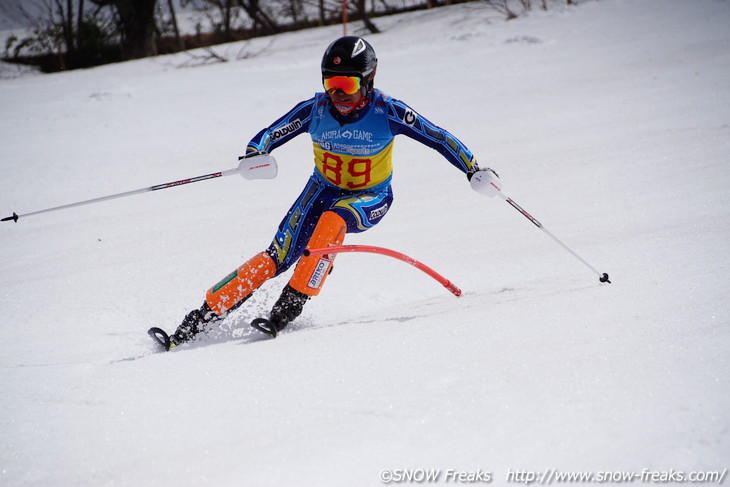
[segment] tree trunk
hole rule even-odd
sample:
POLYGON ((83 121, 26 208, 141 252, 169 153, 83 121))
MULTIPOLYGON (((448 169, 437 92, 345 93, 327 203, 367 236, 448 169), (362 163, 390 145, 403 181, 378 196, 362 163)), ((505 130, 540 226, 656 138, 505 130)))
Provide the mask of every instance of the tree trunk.
POLYGON ((174 5, 174 0, 168 0, 168 7, 170 11, 171 15, 172 24, 174 32, 176 43, 180 50, 184 50, 184 44, 181 37, 176 17, 176 11, 174 5))
POLYGON ((123 36, 122 43, 122 58, 126 60, 157 55, 156 36, 156 29, 154 15, 157 0, 91 0, 96 4, 102 6, 113 5, 116 9, 119 16, 120 28, 123 36))
POLYGON ((231 31, 231 18, 232 0, 226 0, 223 6, 223 30, 224 40, 228 41, 232 40, 231 31))
POLYGON ((72 0, 66 0, 66 7, 63 6, 60 0, 56 0, 56 7, 61 18, 61 25, 67 54, 72 57, 75 55, 76 45, 73 27, 73 5, 72 0))
POLYGON ((82 24, 84 20, 83 18, 84 8, 84 0, 79 0, 79 8, 77 18, 77 26, 76 30, 79 35, 82 31, 82 24))
POLYGON ((369 15, 366 8, 365 0, 355 0, 355 4, 357 12, 363 21, 366 28, 372 33, 380 33, 380 31, 374 23, 370 20, 369 15))
POLYGON ((271 34, 275 33, 278 29, 276 23, 268 17, 264 11, 259 7, 259 0, 238 0, 239 4, 243 8, 254 23, 254 29, 261 27, 264 33, 271 34))

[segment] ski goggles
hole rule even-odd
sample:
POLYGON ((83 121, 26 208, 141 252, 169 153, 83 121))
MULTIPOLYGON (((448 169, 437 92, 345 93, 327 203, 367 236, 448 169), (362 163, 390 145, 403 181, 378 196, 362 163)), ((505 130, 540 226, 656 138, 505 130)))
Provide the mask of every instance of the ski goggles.
POLYGON ((331 77, 325 77, 323 81, 324 87, 327 93, 333 93, 341 89, 345 94, 350 95, 357 93, 361 87, 361 81, 359 77, 353 76, 333 76, 331 77))

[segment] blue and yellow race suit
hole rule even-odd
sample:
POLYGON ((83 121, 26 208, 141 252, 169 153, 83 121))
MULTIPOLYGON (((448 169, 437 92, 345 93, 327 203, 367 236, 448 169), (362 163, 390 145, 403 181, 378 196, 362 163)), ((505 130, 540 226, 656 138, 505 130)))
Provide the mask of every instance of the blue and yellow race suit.
POLYGON ((348 233, 365 231, 378 223, 391 207, 393 195, 390 183, 393 171, 392 152, 395 135, 403 134, 438 151, 453 165, 466 174, 478 170, 473 154, 453 135, 427 120, 405 104, 375 89, 369 96, 369 103, 353 116, 342 115, 335 109, 326 93, 318 93, 312 98, 296 105, 293 109, 257 134, 248 144, 246 154, 270 152, 302 133, 309 133, 313 142, 315 169, 303 191, 280 224, 276 236, 267 250, 277 267, 276 275, 286 270, 300 258, 321 215, 326 211, 334 211, 346 221, 348 233))

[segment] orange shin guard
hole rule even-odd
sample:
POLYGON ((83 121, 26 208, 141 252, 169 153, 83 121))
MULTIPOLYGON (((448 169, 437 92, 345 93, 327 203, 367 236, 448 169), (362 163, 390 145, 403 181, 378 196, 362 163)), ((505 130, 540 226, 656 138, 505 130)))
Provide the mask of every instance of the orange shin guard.
MULTIPOLYGON (((331 269, 335 254, 322 255, 302 257, 296 267, 289 284, 293 289, 310 296, 318 295, 325 280, 331 269)), ((331 211, 326 211, 321 217, 308 243, 307 248, 320 248, 332 245, 339 245, 343 242, 346 231, 346 224, 343 218, 331 211)))
POLYGON ((244 300, 267 280, 275 275, 276 269, 275 263, 266 252, 261 252, 242 265, 209 290, 206 295, 206 301, 211 310, 220 316, 244 300))

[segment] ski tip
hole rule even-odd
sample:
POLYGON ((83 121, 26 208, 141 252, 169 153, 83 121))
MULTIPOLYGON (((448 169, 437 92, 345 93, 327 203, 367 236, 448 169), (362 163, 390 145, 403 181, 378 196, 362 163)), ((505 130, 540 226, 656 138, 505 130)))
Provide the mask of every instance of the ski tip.
POLYGON ((257 318, 251 322, 250 326, 257 330, 262 332, 274 338, 278 337, 276 327, 272 324, 270 320, 263 318, 257 318))
POLYGON ((168 351, 172 348, 174 348, 169 336, 165 331, 157 327, 153 327, 148 330, 148 335, 159 345, 166 351, 168 351))
POLYGON ((11 220, 17 223, 19 217, 14 211, 12 215, 12 216, 7 217, 3 218, 0 221, 11 221, 11 220))

